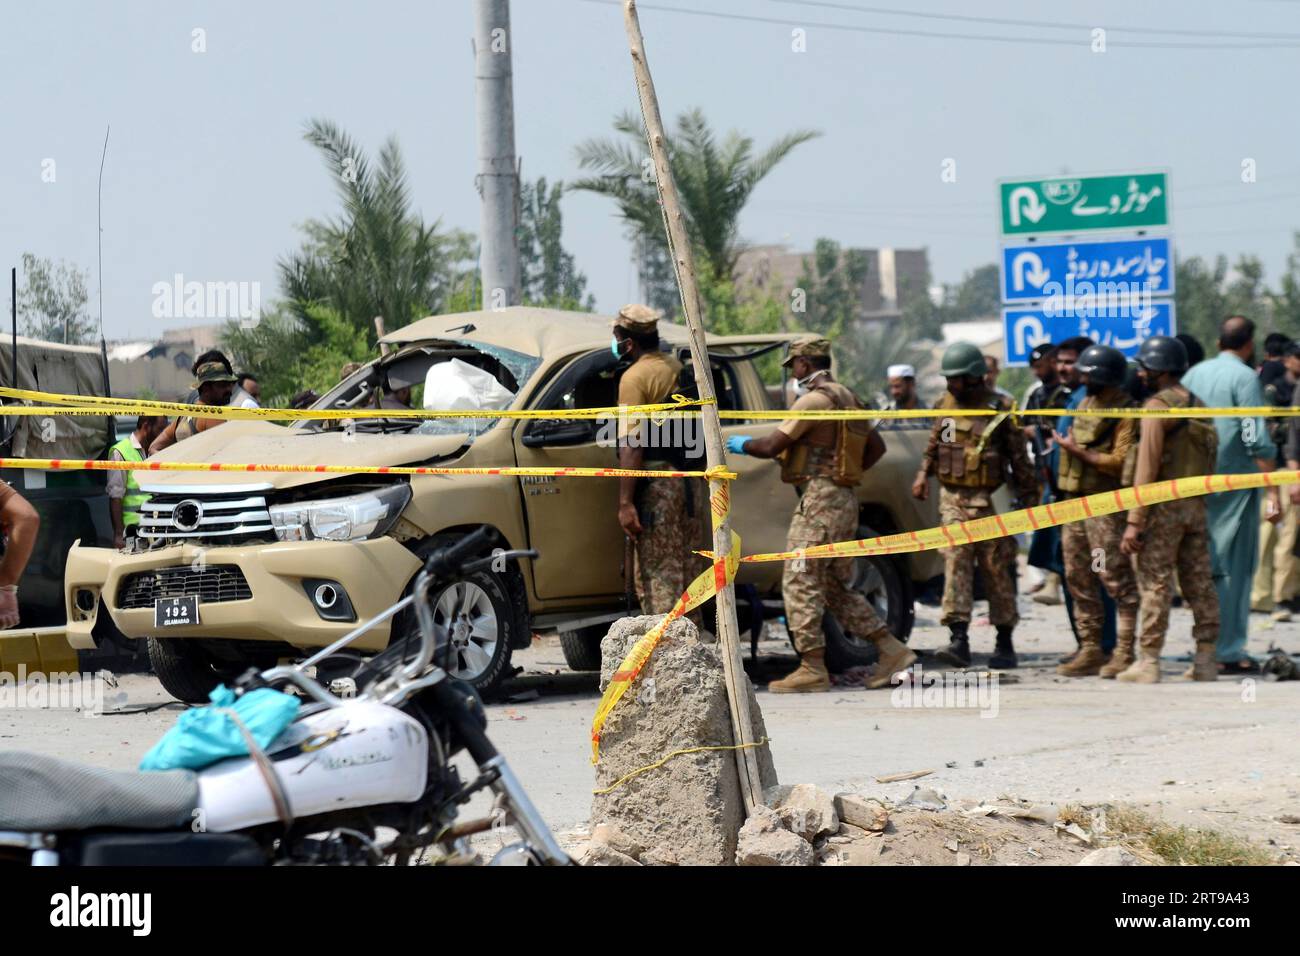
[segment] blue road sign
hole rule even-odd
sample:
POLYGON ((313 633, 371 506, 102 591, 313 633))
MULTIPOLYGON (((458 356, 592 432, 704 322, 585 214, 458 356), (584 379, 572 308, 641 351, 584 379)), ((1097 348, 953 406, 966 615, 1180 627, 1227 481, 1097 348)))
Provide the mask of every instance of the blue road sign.
POLYGON ((1105 297, 1167 296, 1173 294, 1174 274, 1171 240, 1167 236, 1134 239, 1017 244, 1002 248, 1002 295, 1004 303, 1013 304, 1046 299, 1105 297))
POLYGON ((1172 301, 1120 302, 1117 307, 1067 312, 1037 305, 1029 307, 1011 307, 1003 310, 1006 362, 1007 366, 1026 366, 1030 351, 1037 345, 1049 342, 1059 342, 1075 336, 1087 336, 1099 343, 1115 347, 1129 357, 1133 357, 1144 339, 1156 335, 1172 335, 1176 333, 1174 307, 1172 301))

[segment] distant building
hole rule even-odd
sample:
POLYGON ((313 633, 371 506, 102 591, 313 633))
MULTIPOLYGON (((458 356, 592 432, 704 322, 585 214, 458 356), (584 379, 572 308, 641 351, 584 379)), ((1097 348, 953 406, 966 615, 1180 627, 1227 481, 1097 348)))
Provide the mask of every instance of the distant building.
POLYGON ((108 344, 109 377, 113 394, 120 397, 132 397, 148 391, 162 400, 183 400, 190 392, 193 380, 191 369, 195 358, 206 351, 218 347, 223 325, 209 325, 165 330, 159 340, 138 340, 108 344))
MULTIPOLYGON (((914 298, 928 296, 930 279, 927 250, 883 247, 878 249, 862 249, 868 260, 868 269, 860 291, 861 310, 859 319, 871 324, 887 322, 900 317, 904 306, 914 298)), ((741 253, 737 264, 736 287, 767 293, 787 303, 803 274, 805 260, 812 264, 814 252, 793 252, 783 245, 752 246, 741 253)))

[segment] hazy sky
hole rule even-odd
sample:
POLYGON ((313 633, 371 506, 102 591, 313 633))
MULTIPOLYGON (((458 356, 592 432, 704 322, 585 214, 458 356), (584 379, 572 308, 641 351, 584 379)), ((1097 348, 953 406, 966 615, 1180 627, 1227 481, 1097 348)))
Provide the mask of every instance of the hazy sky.
MULTIPOLYGON (((745 240, 807 249, 819 235, 857 246, 928 246, 936 280, 951 281, 997 255, 994 180, 1010 176, 1165 167, 1172 171, 1172 207, 1179 255, 1256 252, 1275 278, 1300 227, 1300 2, 1244 0, 1228 4, 1166 0, 1030 3, 891 0, 893 9, 1074 24, 1065 30, 900 16, 765 0, 663 0, 662 5, 773 19, 771 24, 641 8, 649 56, 666 117, 697 105, 721 128, 742 130, 762 145, 791 128, 814 127, 825 135, 799 149, 760 185, 741 222, 745 240), (1123 32, 1122 27, 1255 33, 1271 39, 1123 32), (963 38, 832 30, 817 23, 959 35, 963 38), (1108 28, 1106 53, 1091 52, 1089 25, 1108 28), (791 30, 807 29, 806 52, 792 52, 791 30), (1241 183, 1242 160, 1254 159, 1258 182, 1241 183), (957 182, 941 182, 942 163, 956 160, 957 182), (1216 42, 1242 44, 1238 49, 1198 48, 1216 42), (1124 41, 1194 46, 1134 47, 1124 41)), ((263 300, 276 296, 275 258, 298 244, 297 224, 338 207, 326 170, 300 134, 307 117, 332 118, 373 151, 390 132, 401 140, 417 207, 427 219, 477 231, 471 0, 422 2, 56 2, 7 5, 0 33, 0 265, 17 265, 22 251, 68 260, 91 270, 92 314, 96 286, 96 182, 106 123, 113 125, 104 179, 103 296, 108 337, 149 337, 194 320, 153 318, 153 285, 181 273, 187 280, 261 282, 263 300), (206 52, 192 52, 194 29, 205 30, 206 52)), ((575 178, 574 143, 607 133, 613 115, 636 104, 620 8, 579 0, 513 0, 516 137, 525 177, 575 178)), ((610 201, 575 193, 564 200, 565 239, 604 311, 614 309, 636 292, 628 247, 610 201)))

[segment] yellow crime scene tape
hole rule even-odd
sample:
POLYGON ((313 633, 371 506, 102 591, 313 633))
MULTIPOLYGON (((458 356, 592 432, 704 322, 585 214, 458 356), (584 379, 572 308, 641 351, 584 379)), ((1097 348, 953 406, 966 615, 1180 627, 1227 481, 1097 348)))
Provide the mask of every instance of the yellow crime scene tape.
MULTIPOLYGON (((732 530, 730 550, 724 561, 707 551, 699 552, 713 564, 693 580, 664 619, 632 646, 604 693, 592 722, 592 763, 598 762, 601 731, 612 710, 641 672, 670 623, 704 603, 733 580, 740 563, 848 557, 919 552, 1006 537, 1143 506, 1219 492, 1300 483, 1300 471, 1277 471, 1263 474, 1201 476, 1120 489, 945 526, 854 541, 836 542, 799 550, 740 556, 741 538, 732 530)), ((2 406, 0 414, 22 416, 156 414, 247 420, 355 419, 362 418, 503 418, 534 419, 696 416, 704 402, 673 394, 673 401, 651 405, 541 410, 286 409, 207 406, 149 400, 77 396, 0 387, 0 397, 54 404, 2 406)), ((566 467, 479 467, 316 465, 0 458, 0 467, 54 471, 88 470, 271 473, 307 473, 459 476, 699 478, 724 481, 710 499, 714 531, 731 510, 728 484, 739 476, 722 466, 696 471, 566 467)), ((1013 409, 938 409, 718 410, 722 419, 775 420, 933 419, 951 417, 1071 417, 1079 415, 1120 418, 1289 417, 1300 414, 1300 408, 1262 407, 1233 408, 1013 409)), ((669 754, 657 764, 632 772, 625 779, 660 765, 675 754, 669 754)))
POLYGON ((992 417, 1006 415, 1014 417, 1092 417, 1130 419, 1153 418, 1206 418, 1225 417, 1260 418, 1293 417, 1300 415, 1300 407, 1281 407, 1265 406, 1212 408, 1191 406, 1179 408, 1080 408, 1018 409, 1004 410, 980 408, 876 410, 866 409, 741 410, 719 410, 718 415, 722 419, 780 420, 795 419, 822 420, 859 420, 938 419, 954 417, 992 417))
MULTIPOLYGON (((1079 521, 1091 517, 1215 493, 1300 483, 1300 471, 1276 471, 1267 473, 1212 475, 1178 479, 1134 486, 929 529, 860 540, 830 543, 793 551, 755 554, 741 557, 739 563, 834 558, 910 553, 965 545, 1079 521)), ((715 573, 718 563, 695 579, 668 616, 635 644, 616 672, 597 709, 592 728, 593 763, 598 762, 600 732, 615 704, 639 675, 669 623, 705 601, 735 577, 730 558, 737 553, 739 538, 733 533, 733 546, 724 577, 715 573)), ((668 757, 656 764, 633 772, 629 777, 664 763, 668 757)), ((712 560, 712 552, 697 552, 712 560)))
MULTIPOLYGON (((741 540, 733 529, 730 537, 731 547, 726 559, 711 558, 711 566, 694 579, 668 614, 633 645, 613 675, 599 703, 593 720, 591 736, 593 765, 599 761, 599 744, 603 726, 617 703, 640 673, 671 622, 680 618, 709 599, 734 579, 739 564, 741 540)), ((723 483, 710 499, 712 523, 715 531, 730 510, 729 486, 723 483)))
MULTIPOLYGON (((572 409, 441 410, 360 408, 354 409, 289 409, 210 406, 152 400, 68 395, 0 386, 0 398, 46 403, 42 405, 0 405, 0 414, 22 416, 69 416, 165 414, 172 416, 269 421, 309 420, 400 419, 592 419, 621 417, 696 417, 704 406, 715 402, 674 394, 671 402, 641 405, 572 409)), ((989 408, 930 409, 886 410, 862 409, 719 409, 718 416, 725 420, 780 421, 790 419, 815 420, 901 420, 958 417, 991 417, 1007 413, 989 408)), ((1219 417, 1270 418, 1300 416, 1300 407, 1255 406, 1230 408, 1219 407, 1078 409, 1012 409, 1014 417, 1185 418, 1219 417)))
POLYGON ((471 419, 494 418, 555 420, 618 417, 654 417, 665 413, 696 409, 713 402, 674 394, 671 402, 642 405, 576 409, 463 410, 383 409, 372 408, 311 410, 198 405, 154 400, 66 395, 5 387, 0 387, 0 398, 46 403, 42 405, 0 405, 0 414, 25 416, 84 415, 163 415, 215 419, 277 421, 281 420, 424 419, 471 419))
POLYGON ((815 546, 800 550, 747 555, 741 559, 743 563, 910 553, 963 545, 1020 534, 1131 509, 1210 494, 1300 483, 1300 471, 1279 470, 1267 473, 1210 475, 1176 479, 1129 487, 923 530, 815 546))
POLYGON ((105 460, 0 458, 0 468, 28 469, 46 471, 128 471, 132 472, 283 473, 467 476, 512 476, 676 478, 735 479, 737 475, 724 467, 696 471, 552 466, 548 467, 519 467, 511 466, 487 468, 419 466, 311 465, 279 464, 184 462, 147 460, 140 462, 105 460))

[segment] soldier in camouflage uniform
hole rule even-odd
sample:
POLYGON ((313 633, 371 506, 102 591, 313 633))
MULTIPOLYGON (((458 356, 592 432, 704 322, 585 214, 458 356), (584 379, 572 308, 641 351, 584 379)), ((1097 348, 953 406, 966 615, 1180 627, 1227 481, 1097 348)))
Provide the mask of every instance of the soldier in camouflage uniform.
MULTIPOLYGON (((1137 585, 1130 559, 1119 548, 1125 525, 1124 511, 1087 518, 1061 526, 1063 557, 1066 583, 1073 600, 1073 615, 1080 646, 1079 652, 1057 668, 1058 675, 1076 677, 1097 675, 1112 679, 1133 662, 1138 600, 1137 585), (1105 611, 1096 583, 1098 576, 1117 607, 1117 645, 1109 661, 1101 648, 1105 611)), ((1136 420, 1075 415, 1067 434, 1053 433, 1060 450, 1057 483, 1060 501, 1119 489, 1124 467, 1136 437, 1136 420)), ((1080 412, 1093 408, 1122 408, 1134 404, 1124 387, 1128 364, 1122 352, 1103 344, 1085 348, 1074 365, 1088 393, 1078 408, 1080 412)))
MULTIPOLYGON (((686 479, 660 478, 621 478, 618 518, 624 533, 633 539, 635 551, 635 589, 644 614, 665 614, 670 612, 693 578, 691 568, 699 564, 691 554, 698 522, 688 515, 686 479)), ((661 313, 642 305, 625 305, 613 323, 612 349, 619 358, 632 361, 619 380, 618 399, 620 405, 656 404, 665 401, 676 389, 683 366, 673 357, 659 350, 657 323, 661 313)), ((628 469, 676 467, 662 458, 665 448, 637 438, 649 426, 645 421, 625 420, 619 422, 619 466, 628 469)))
MULTIPOLYGON (((1175 570, 1181 594, 1193 613, 1194 662, 1189 676, 1198 681, 1218 680, 1215 646, 1219 631, 1219 602, 1211 571, 1205 497, 1197 496, 1129 510, 1121 549, 1133 557, 1140 599, 1141 636, 1138 659, 1116 678, 1121 682, 1154 683, 1160 680, 1159 658, 1167 634, 1175 570)), ((1218 434, 1208 419, 1152 418, 1142 418, 1131 484, 1136 485, 1213 473, 1218 434)), ((1155 410, 1204 404, 1180 384, 1187 365, 1187 351, 1179 340, 1156 335, 1144 341, 1137 356, 1138 372, 1147 388, 1156 393, 1144 406, 1155 410)))
MULTIPOLYGON (((942 526, 994 515, 992 496, 1010 470, 1014 492, 1024 508, 1037 503, 1040 491, 1021 430, 1006 417, 1011 404, 988 389, 985 379, 987 365, 977 346, 959 341, 945 350, 941 368, 949 387, 935 407, 939 411, 911 493, 921 501, 929 496, 929 477, 934 474, 940 481, 939 515, 942 526), (989 409, 1003 413, 996 416, 942 416, 943 409, 989 409)), ((1018 620, 1013 583, 1007 572, 1016 560, 1015 545, 1010 536, 943 549, 945 576, 941 623, 949 628, 952 642, 936 656, 953 666, 965 667, 971 665, 968 630, 973 600, 973 579, 976 560, 981 566, 989 603, 990 618, 997 630, 996 648, 988 663, 993 668, 1011 668, 1018 664, 1011 635, 1018 620)))
MULTIPOLYGON (((864 472, 885 453, 885 445, 877 430, 864 420, 845 422, 788 419, 761 440, 747 435, 729 436, 727 451, 764 458, 782 458, 782 481, 796 485, 801 500, 790 524, 787 549, 793 551, 857 537, 859 503, 854 489, 864 472)), ((788 626, 801 662, 799 668, 785 679, 768 684, 772 693, 818 692, 830 689, 821 619, 828 608, 845 631, 874 642, 880 657, 866 686, 874 688, 890 685, 894 675, 914 663, 916 655, 895 638, 862 594, 849 588, 853 558, 798 558, 785 563, 782 586, 788 626)), ((808 337, 793 341, 783 365, 791 368, 800 394, 792 411, 863 408, 854 392, 832 379, 830 344, 826 339, 808 337)))

